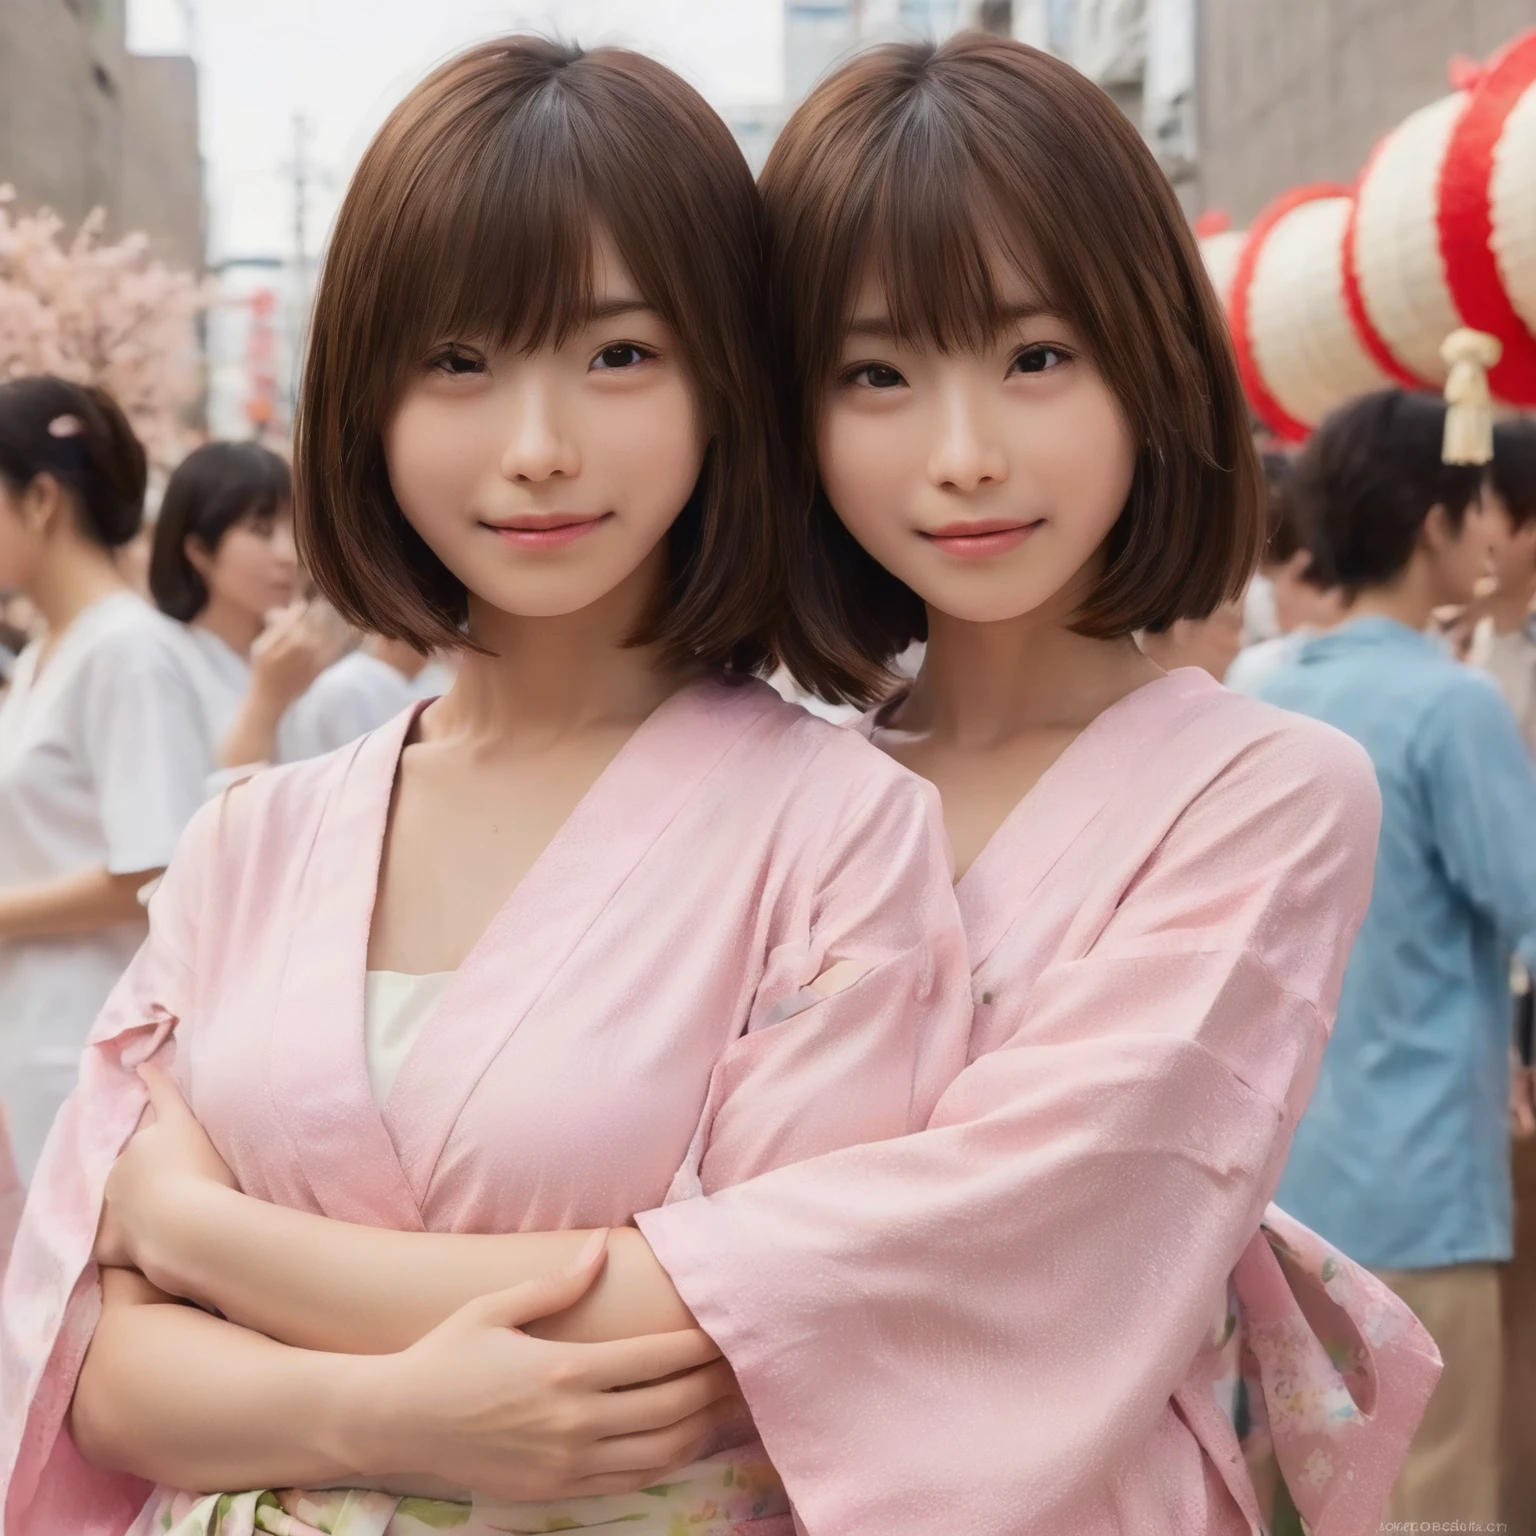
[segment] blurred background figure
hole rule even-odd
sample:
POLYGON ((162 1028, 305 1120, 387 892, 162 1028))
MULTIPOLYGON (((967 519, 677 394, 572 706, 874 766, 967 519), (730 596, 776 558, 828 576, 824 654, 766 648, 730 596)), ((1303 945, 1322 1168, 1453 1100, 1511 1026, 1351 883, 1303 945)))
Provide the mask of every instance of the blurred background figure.
POLYGON ((153 533, 148 582, 157 606, 180 626, 186 664, 202 709, 210 790, 264 763, 290 762, 332 750, 375 728, 417 700, 445 692, 451 673, 399 642, 358 636, 326 603, 308 598, 294 539, 291 475, 283 457, 254 441, 209 443, 193 451, 169 477, 153 533))
POLYGON ((1510 420, 1494 428, 1494 458, 1482 492, 1491 520, 1492 544, 1491 570, 1495 589, 1477 605, 1480 617, 1472 637, 1470 658, 1493 676, 1514 714, 1531 751, 1536 755, 1536 639, 1531 610, 1536 598, 1536 421, 1510 420))
POLYGON ((1383 822, 1373 898, 1347 969, 1337 1022, 1277 1196, 1279 1203, 1376 1271, 1409 1302, 1441 1348, 1446 1368, 1386 1514, 1390 1520, 1498 1520, 1501 1354, 1499 1270, 1511 1252, 1509 953, 1536 960, 1536 776, 1509 709, 1486 679, 1454 660, 1426 630, 1436 606, 1469 603, 1489 561, 1495 518, 1481 504, 1482 468, 1441 463, 1447 408, 1437 397, 1387 390, 1364 397, 1327 416, 1297 460, 1289 494, 1322 579, 1349 594, 1342 625, 1307 642, 1259 688, 1262 698, 1333 724, 1362 743, 1372 760, 1383 795, 1383 822))
POLYGON ((1218 681, 1222 681, 1242 647, 1244 616, 1243 603, 1235 600, 1224 604, 1205 620, 1180 619, 1161 630, 1145 630, 1138 635, 1138 642, 1146 655, 1167 671, 1183 667, 1197 667, 1206 671, 1218 681))
POLYGON ((162 871, 203 794, 204 754, 198 705, 183 667, 175 629, 131 590, 115 564, 114 551, 133 538, 142 519, 146 474, 145 453, 110 397, 55 378, 31 377, 0 384, 0 587, 18 589, 34 606, 46 629, 19 654, 0 711, 0 1091, 22 1176, 29 1177, 56 1109, 71 1088, 88 1028, 145 933, 139 891, 162 871))
MULTIPOLYGON (((1247 642, 1229 667, 1223 681, 1238 692, 1255 694, 1265 679, 1287 661, 1308 638, 1337 624, 1343 612, 1343 594, 1322 584, 1297 522, 1288 492, 1290 459, 1275 452, 1264 455, 1268 504, 1268 535, 1252 587, 1263 587, 1262 609, 1273 631, 1267 637, 1247 642)), ((1251 627, 1254 609, 1251 587, 1244 613, 1251 627)))
MULTIPOLYGON (((1536 595, 1536 422, 1517 418, 1497 425, 1493 435, 1494 458, 1482 491, 1492 519, 1494 591, 1479 604, 1482 615, 1472 640, 1472 660, 1489 671, 1509 704, 1531 753, 1536 754, 1536 628, 1531 611, 1536 595)), ((1513 1260, 1502 1275, 1506 1373, 1504 1425, 1506 1517, 1534 1504, 1530 1484, 1536 1472, 1526 1460, 1536 1436, 1536 1133, 1536 1077, 1531 1066, 1536 1015, 1529 970, 1516 960, 1513 981, 1516 1044, 1511 1110, 1516 1136, 1511 1159, 1515 1217, 1513 1260)))
POLYGON ((284 761, 327 753, 376 728, 413 703, 445 694, 453 679, 452 664, 423 656, 406 642, 371 636, 320 675, 311 687, 293 704, 283 722, 280 738, 284 761))
POLYGON ((174 471, 166 488, 155 529, 149 571, 150 590, 161 611, 181 626, 184 656, 202 708, 206 752, 209 770, 281 759, 278 734, 287 709, 351 643, 345 626, 299 600, 300 573, 293 533, 291 476, 283 458, 255 442, 210 443, 192 452, 174 471))

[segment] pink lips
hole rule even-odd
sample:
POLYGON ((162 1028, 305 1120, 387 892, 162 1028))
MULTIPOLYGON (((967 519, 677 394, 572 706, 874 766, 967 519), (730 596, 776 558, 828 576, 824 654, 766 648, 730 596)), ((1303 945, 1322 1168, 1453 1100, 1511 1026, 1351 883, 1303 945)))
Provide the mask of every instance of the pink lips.
POLYGON ((577 541, 606 521, 613 514, 605 513, 594 516, 581 516, 563 513, 529 515, 503 525, 485 525, 501 539, 517 548, 533 551, 551 550, 567 546, 577 541))
POLYGON ((958 522, 924 533, 923 537, 946 553, 962 558, 983 558, 1008 552, 1023 543, 1042 523, 1038 521, 1023 524, 998 520, 972 522, 958 522))

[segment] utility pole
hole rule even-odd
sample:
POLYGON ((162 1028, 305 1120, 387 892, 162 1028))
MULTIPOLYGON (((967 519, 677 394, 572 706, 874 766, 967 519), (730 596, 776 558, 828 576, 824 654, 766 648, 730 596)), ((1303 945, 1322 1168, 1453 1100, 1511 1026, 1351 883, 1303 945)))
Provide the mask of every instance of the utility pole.
POLYGON ((311 124, 301 110, 293 116, 293 157, 286 169, 290 181, 293 221, 292 275, 287 330, 291 351, 288 384, 285 394, 286 415, 291 423, 296 395, 297 378, 305 345, 312 286, 307 227, 308 200, 312 179, 311 148, 311 124))

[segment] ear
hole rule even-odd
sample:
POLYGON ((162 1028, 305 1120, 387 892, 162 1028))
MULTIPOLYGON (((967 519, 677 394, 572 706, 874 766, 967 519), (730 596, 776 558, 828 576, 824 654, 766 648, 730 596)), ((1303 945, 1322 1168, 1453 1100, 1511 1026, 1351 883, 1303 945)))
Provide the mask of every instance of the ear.
POLYGON ((18 505, 22 520, 29 531, 38 536, 44 536, 59 526, 67 514, 66 500, 62 485, 51 473, 44 471, 35 476, 22 493, 18 505))
POLYGON ((214 562, 214 556, 205 543, 196 535, 187 535, 183 542, 183 553, 194 571, 207 584, 214 562))
POLYGON ((1444 505, 1437 502, 1429 511, 1418 530, 1416 542, 1430 554, 1439 555, 1458 542, 1460 530, 1453 525, 1444 505))

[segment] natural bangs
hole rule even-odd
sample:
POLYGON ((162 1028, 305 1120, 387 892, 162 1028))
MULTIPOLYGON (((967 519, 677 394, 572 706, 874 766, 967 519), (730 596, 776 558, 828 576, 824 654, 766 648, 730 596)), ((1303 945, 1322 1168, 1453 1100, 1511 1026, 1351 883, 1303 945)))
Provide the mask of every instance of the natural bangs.
POLYGON ((1060 283, 1025 211, 988 177, 972 146, 934 98, 915 96, 897 127, 872 158, 866 182, 839 212, 840 229, 828 230, 829 243, 846 243, 848 259, 842 290, 834 324, 827 329, 834 353, 842 346, 866 283, 878 289, 897 342, 947 352, 983 349, 1009 324, 1018 301, 1000 291, 1010 274, 1019 279, 1030 304, 1065 316, 1060 283))
POLYGON ((432 347, 450 339, 474 340, 492 349, 557 346, 589 317, 593 305, 594 245, 605 216, 591 179, 581 112, 553 79, 522 100, 502 102, 486 91, 474 104, 441 101, 440 121, 423 120, 418 173, 403 190, 386 242, 378 252, 380 298, 397 320, 391 359, 401 372, 417 365, 432 347))

